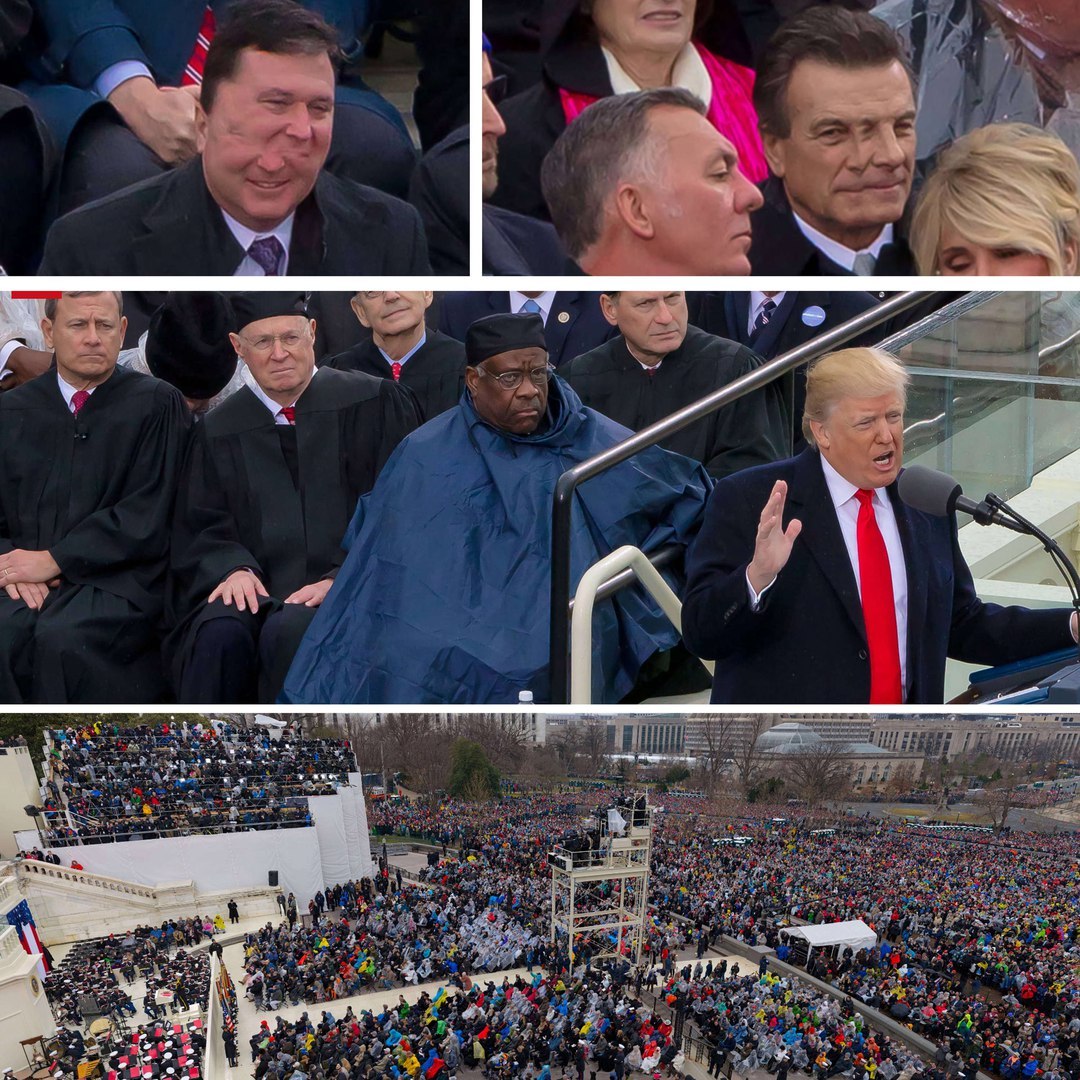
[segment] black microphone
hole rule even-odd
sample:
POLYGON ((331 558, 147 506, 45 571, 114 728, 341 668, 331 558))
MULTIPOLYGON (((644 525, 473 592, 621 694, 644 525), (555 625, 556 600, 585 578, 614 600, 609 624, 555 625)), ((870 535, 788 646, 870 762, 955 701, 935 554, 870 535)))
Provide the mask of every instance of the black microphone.
POLYGON ((1030 529, 1005 516, 987 501, 977 502, 963 495, 963 488, 953 476, 919 465, 913 465, 900 472, 897 488, 901 500, 911 508, 936 516, 948 516, 958 511, 968 514, 980 525, 997 525, 1025 535, 1030 535, 1030 529))

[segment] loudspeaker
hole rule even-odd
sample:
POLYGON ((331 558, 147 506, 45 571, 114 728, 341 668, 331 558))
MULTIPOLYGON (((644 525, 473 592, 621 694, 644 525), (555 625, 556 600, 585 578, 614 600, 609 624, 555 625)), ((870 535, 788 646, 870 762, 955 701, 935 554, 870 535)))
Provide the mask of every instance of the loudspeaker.
POLYGON ((268 873, 268 885, 271 887, 278 887, 279 881, 279 872, 276 870, 270 870, 268 873))

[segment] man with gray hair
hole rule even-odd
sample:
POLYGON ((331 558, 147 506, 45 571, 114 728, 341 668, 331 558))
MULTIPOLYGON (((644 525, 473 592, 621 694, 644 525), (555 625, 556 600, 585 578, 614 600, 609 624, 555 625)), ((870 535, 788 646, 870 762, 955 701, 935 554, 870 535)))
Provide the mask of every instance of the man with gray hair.
POLYGON ((116 367, 125 328, 121 294, 113 292, 71 292, 47 301, 41 326, 46 347, 52 351, 56 367, 0 397, 0 454, 5 462, 0 482, 0 701, 7 703, 145 703, 161 700, 164 688, 156 629, 162 606, 169 519, 189 415, 180 392, 165 382, 116 367))
POLYGON ((545 160, 540 181, 554 224, 571 257, 589 274, 680 275, 744 275, 749 273, 750 214, 762 205, 762 195, 740 171, 736 148, 707 121, 703 102, 687 91, 674 87, 610 96, 589 107, 562 133, 545 160))

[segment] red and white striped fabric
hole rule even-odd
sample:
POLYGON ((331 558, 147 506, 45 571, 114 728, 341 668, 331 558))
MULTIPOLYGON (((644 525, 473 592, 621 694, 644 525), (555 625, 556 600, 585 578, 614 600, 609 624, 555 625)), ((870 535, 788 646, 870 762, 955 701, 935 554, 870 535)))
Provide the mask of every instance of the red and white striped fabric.
POLYGON ((215 17, 209 4, 207 4, 201 26, 190 58, 187 64, 181 80, 181 86, 196 86, 201 85, 208 50, 216 29, 215 17))

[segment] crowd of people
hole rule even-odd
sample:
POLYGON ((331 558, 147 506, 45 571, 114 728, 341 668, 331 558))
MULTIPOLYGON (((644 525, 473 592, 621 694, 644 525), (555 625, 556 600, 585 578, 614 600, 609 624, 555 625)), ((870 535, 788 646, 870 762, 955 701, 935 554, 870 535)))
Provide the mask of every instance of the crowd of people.
POLYGON ((573 0, 497 0, 484 10, 484 265, 489 273, 556 273, 567 257, 588 274, 1039 275, 1075 273, 1080 257, 1080 166, 1066 109, 1056 125, 1051 116, 1066 98, 1045 92, 1046 65, 1054 69, 1053 85, 1068 84, 1079 46, 1067 23, 1031 0, 1006 5, 976 0, 945 16, 919 4, 743 4, 728 0, 680 0, 655 11, 603 0, 583 6, 573 0), (955 92, 958 68, 973 93, 955 92), (1033 48, 1032 25, 1043 37, 1033 48))
POLYGON ((97 722, 92 726, 50 730, 44 815, 48 826, 42 833, 43 841, 53 847, 175 835, 311 825, 308 797, 333 794, 356 767, 347 740, 301 738, 286 732, 274 739, 265 728, 243 730, 224 722, 189 724, 185 719, 179 724, 164 721, 158 725, 131 727, 97 722))
MULTIPOLYGON (((132 0, 82 7, 63 0, 8 0, 0 23, 0 155, 7 164, 0 182, 0 265, 6 273, 247 275, 429 273, 426 233, 409 195, 419 155, 452 138, 468 138, 467 51, 468 3, 422 0, 405 10, 378 9, 365 0, 183 0, 159 7, 132 0), (408 117, 367 81, 388 33, 419 78, 408 117)), ((468 161, 448 175, 440 198, 451 208, 467 199, 468 161)))
MULTIPOLYGON (((364 291, 347 299, 291 293, 170 293, 153 313, 143 356, 118 364, 126 329, 122 293, 67 293, 45 300, 41 349, 15 336, 0 363, 36 365, 38 376, 0 395, 0 452, 11 460, 0 493, 0 699, 9 703, 362 704, 501 703, 529 690, 540 703, 566 691, 550 685, 550 625, 534 598, 551 592, 554 529, 551 504, 560 475, 709 394, 753 377, 763 362, 875 307, 870 294, 621 292, 516 294, 440 297, 441 314, 465 340, 435 329, 431 292, 364 291), (318 306, 343 349, 317 364, 318 306), (52 470, 55 455, 73 448, 79 470, 52 470), (430 549, 432 531, 462 541, 430 549), (146 378, 136 359, 163 377, 146 378)), ((669 554, 668 580, 685 604, 681 636, 646 595, 625 589, 596 604, 591 700, 608 703, 703 690, 708 682, 697 658, 716 661, 712 700, 721 703, 941 703, 947 657, 993 666, 1065 648, 1073 636, 1067 612, 983 605, 951 536, 951 520, 891 497, 902 464, 909 369, 872 345, 918 311, 859 334, 852 346, 758 388, 596 475, 576 491, 568 532, 572 577, 621 546, 669 554), (834 550, 837 533, 830 518, 808 518, 804 539, 788 531, 799 499, 831 504, 846 523, 858 490, 874 490, 894 566, 942 587, 891 595, 896 621, 883 627, 882 648, 917 617, 929 627, 880 686, 871 670, 889 654, 869 650, 845 585, 855 539, 825 571, 807 554, 818 545, 834 550), (840 418, 862 401, 889 397, 890 407, 862 444, 840 418), (835 649, 829 663, 779 664, 812 629, 835 649), (758 534, 764 510, 786 526, 758 534), (746 564, 769 598, 746 590, 746 564)), ((1076 333, 1076 311, 1064 303, 1059 352, 1045 362, 1057 372, 1076 333)))
MULTIPOLYGON (((953 839, 853 819, 831 834, 817 833, 791 817, 790 807, 762 807, 734 822, 717 816, 705 800, 683 798, 659 817, 650 884, 651 929, 647 948, 650 959, 664 964, 678 947, 697 944, 699 959, 721 933, 793 960, 796 954, 778 931, 793 919, 812 923, 863 919, 880 934, 874 950, 810 953, 810 973, 907 1024, 954 1055, 1004 1076, 1008 1063, 1034 1061, 1040 1070, 1073 1076, 1080 1067, 1080 979, 1077 975, 1077 835, 1012 834, 1003 838, 981 833, 953 839), (747 846, 718 845, 714 841, 734 830, 753 839, 747 846)), ((425 872, 451 888, 475 879, 503 882, 491 900, 509 905, 529 926, 546 927, 550 901, 546 856, 552 842, 576 822, 578 828, 604 796, 530 794, 480 806, 448 800, 438 806, 382 804, 371 812, 374 825, 462 847, 472 857, 425 872)))

